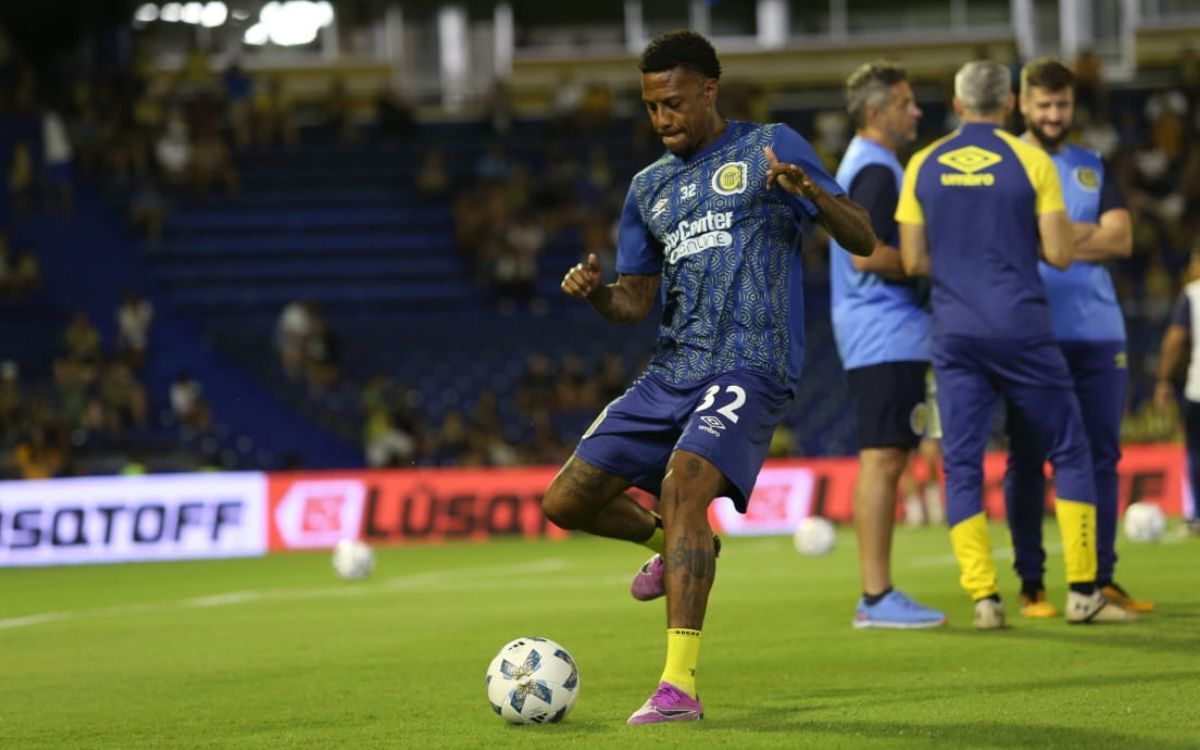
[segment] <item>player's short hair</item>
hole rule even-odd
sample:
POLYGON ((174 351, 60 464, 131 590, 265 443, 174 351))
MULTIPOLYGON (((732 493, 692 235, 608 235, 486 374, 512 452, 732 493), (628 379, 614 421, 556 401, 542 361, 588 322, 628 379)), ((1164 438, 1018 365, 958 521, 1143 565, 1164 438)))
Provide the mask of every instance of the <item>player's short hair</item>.
POLYGON ((1020 89, 1022 95, 1027 95, 1032 87, 1040 88, 1052 93, 1060 92, 1074 86, 1075 76, 1072 70, 1057 59, 1049 57, 1041 57, 1033 60, 1024 65, 1021 71, 1020 89))
POLYGON ((1007 68, 1002 64, 988 60, 977 60, 966 63, 956 74, 954 83, 955 95, 962 103, 966 110, 975 113, 992 113, 1004 110, 1008 96, 1011 92, 1011 77, 1007 68))
POLYGON ((864 127, 868 107, 883 107, 890 99, 892 86, 908 79, 906 69, 897 63, 884 60, 879 60, 863 64, 850 75, 846 82, 846 91, 847 111, 857 127, 864 127))
POLYGON ((656 37, 647 45, 639 61, 639 68, 642 73, 652 73, 669 71, 677 67, 683 67, 708 78, 720 80, 721 67, 713 46, 705 37, 692 31, 681 30, 665 32, 656 37))

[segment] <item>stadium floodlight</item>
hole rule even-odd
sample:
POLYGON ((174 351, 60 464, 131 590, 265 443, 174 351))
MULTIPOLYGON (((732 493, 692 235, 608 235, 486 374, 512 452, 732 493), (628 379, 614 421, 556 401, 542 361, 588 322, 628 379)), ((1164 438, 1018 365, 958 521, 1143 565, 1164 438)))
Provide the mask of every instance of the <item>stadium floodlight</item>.
POLYGON ((140 5, 136 11, 134 17, 135 21, 143 23, 149 23, 158 20, 159 16, 159 10, 157 6, 151 3, 140 5))
POLYGON ((197 2, 190 2, 183 6, 181 14, 181 20, 186 23, 197 25, 200 23, 203 14, 204 4, 197 2))
POLYGON ((161 7, 159 19, 165 22, 176 22, 180 21, 182 13, 182 6, 178 3, 167 3, 161 7))
POLYGON ((244 34, 243 39, 244 43, 255 46, 261 46, 266 44, 269 39, 269 33, 265 24, 259 22, 248 28, 244 34))
POLYGON ((200 20, 201 25, 207 28, 214 28, 223 25, 228 17, 228 9, 224 2, 210 2, 204 5, 200 20))

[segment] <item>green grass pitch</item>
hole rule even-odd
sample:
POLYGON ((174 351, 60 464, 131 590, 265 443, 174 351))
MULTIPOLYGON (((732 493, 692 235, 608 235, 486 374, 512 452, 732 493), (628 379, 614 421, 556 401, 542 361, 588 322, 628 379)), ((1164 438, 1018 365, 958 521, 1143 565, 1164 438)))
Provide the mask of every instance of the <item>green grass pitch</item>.
MULTIPOLYGON (((1137 595, 1156 601, 1160 609, 1137 625, 1084 627, 1019 618, 1008 556, 999 556, 1011 627, 1002 632, 976 633, 971 626, 971 604, 959 588, 946 530, 897 530, 894 569, 897 584, 922 601, 948 610, 950 627, 926 631, 855 631, 849 625, 859 586, 855 544, 844 527, 832 556, 803 559, 785 538, 726 540, 705 631, 698 679, 707 719, 691 724, 629 727, 623 722, 654 688, 665 652, 663 605, 634 602, 627 593, 628 577, 647 556, 640 547, 593 539, 380 549, 374 577, 358 584, 334 579, 326 553, 273 556, 265 559, 0 571, 0 748, 622 748, 1090 748, 1196 748, 1200 740, 1200 539, 1175 537, 1147 547, 1122 543, 1121 580, 1137 595), (511 727, 490 712, 482 674, 498 647, 516 636, 553 637, 573 652, 582 673, 579 703, 562 725, 511 727)), ((1051 552, 1048 581, 1055 602, 1064 599, 1061 557, 1051 552)), ((996 547, 1007 538, 998 525, 991 530, 996 547)))

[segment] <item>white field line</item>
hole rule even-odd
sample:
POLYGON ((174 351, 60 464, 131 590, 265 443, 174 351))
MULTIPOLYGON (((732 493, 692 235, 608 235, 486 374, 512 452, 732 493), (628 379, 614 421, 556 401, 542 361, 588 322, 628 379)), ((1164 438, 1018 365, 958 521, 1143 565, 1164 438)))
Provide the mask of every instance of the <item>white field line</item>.
MULTIPOLYGON (((525 575, 562 571, 568 566, 564 558, 546 558, 525 563, 497 566, 480 566, 430 571, 404 576, 393 577, 377 582, 368 582, 313 588, 283 588, 237 591, 152 603, 111 606, 41 613, 0 620, 0 630, 26 627, 53 622, 92 617, 119 617, 178 609, 212 608, 262 601, 281 602, 361 596, 386 591, 422 589, 470 590, 484 588, 516 588, 529 585, 525 575)), ((594 575, 590 576, 557 577, 541 580, 538 585, 545 588, 575 587, 585 583, 606 582, 616 576, 594 575)), ((628 576, 619 576, 620 580, 626 580, 628 576)))

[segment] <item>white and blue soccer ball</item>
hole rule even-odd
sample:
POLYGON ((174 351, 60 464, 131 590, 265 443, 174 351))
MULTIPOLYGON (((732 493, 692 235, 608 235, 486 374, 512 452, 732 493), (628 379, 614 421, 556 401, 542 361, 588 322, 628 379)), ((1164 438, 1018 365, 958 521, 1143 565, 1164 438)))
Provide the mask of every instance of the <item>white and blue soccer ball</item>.
POLYGON ((342 539, 335 546, 332 553, 332 565, 337 575, 344 579, 351 580, 359 580, 367 577, 373 570, 375 562, 375 556, 373 550, 364 542, 353 539, 342 539))
POLYGON ((532 724, 555 723, 563 720, 576 703, 579 687, 579 674, 574 659, 560 644, 542 637, 521 637, 503 646, 489 665, 486 675, 487 694, 493 711, 502 718, 513 724, 532 724))
POLYGON ((1138 502, 1130 505, 1125 512, 1123 524, 1125 535, 1132 541, 1138 543, 1148 543, 1157 541, 1162 538, 1166 529, 1167 521, 1166 516, 1159 505, 1148 502, 1138 502))
POLYGON ((802 519, 795 530, 793 538, 796 550, 803 554, 809 556, 821 556, 830 553, 835 546, 836 538, 836 530, 831 522, 821 516, 811 516, 802 519))

